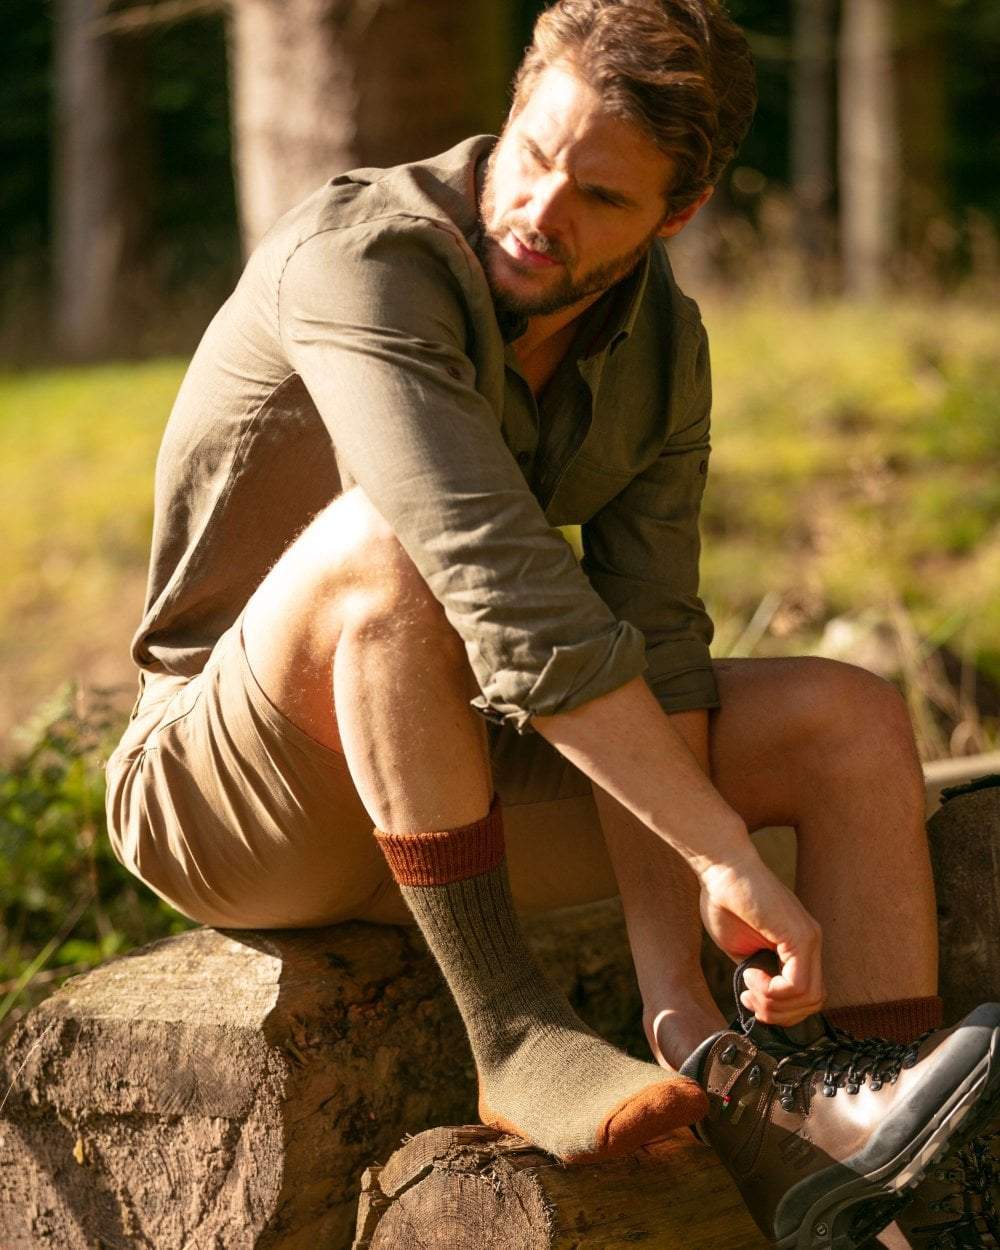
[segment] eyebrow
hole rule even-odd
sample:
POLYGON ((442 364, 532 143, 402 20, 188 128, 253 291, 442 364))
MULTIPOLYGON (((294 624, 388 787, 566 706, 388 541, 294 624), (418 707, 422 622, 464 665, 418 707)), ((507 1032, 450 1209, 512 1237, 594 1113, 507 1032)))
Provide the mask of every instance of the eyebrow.
MULTIPOLYGON (((600 184, 585 182, 574 178, 572 179, 581 190, 587 193, 596 194, 621 207, 632 208, 639 208, 638 203, 631 197, 622 191, 600 184)), ((552 165, 550 160, 535 141, 526 136, 522 136, 522 142, 531 155, 545 165, 552 165)))

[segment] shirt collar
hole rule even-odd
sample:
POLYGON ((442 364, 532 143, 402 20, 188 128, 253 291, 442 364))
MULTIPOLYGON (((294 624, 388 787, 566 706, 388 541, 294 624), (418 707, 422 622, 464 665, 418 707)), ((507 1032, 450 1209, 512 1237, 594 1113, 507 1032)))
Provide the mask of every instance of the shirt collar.
POLYGON ((633 271, 607 292, 591 311, 586 332, 581 336, 580 359, 590 359, 604 352, 613 353, 633 332, 646 289, 651 261, 651 247, 633 271))

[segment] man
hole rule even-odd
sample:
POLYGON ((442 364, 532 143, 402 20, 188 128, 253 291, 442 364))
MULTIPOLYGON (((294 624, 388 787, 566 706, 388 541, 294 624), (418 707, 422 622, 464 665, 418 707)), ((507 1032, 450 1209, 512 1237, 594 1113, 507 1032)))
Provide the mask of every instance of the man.
POLYGON ((789 1129, 758 1107, 764 1134, 818 1142, 809 1165, 770 1178, 782 1207, 759 1216, 771 1235, 845 1247, 889 1216, 901 1189, 964 1129, 978 1124, 996 1096, 997 1009, 910 1048, 909 1039, 938 1025, 933 893, 923 832, 921 774, 903 706, 888 687, 856 669, 814 661, 711 664, 710 626, 697 593, 697 517, 708 460, 709 385, 706 341, 696 307, 676 289, 663 247, 699 210, 748 127, 755 93, 747 44, 713 0, 562 0, 539 21, 502 138, 472 140, 430 162, 339 176, 272 229, 206 334, 183 384, 160 451, 149 598, 134 648, 143 683, 132 721, 109 767, 109 824, 122 861, 184 913, 208 924, 251 927, 416 919, 453 990, 477 1061, 482 1119, 522 1134, 566 1161, 627 1152, 699 1119, 725 1158, 727 1145, 705 1114, 732 1042, 698 972, 698 899, 712 936, 735 959, 772 949, 780 966, 741 969, 741 1007, 771 1027, 738 1047, 737 1073, 764 1089, 811 1065, 829 1041, 786 1033, 829 999, 860 1032, 903 1032, 902 1045, 870 1061, 861 1116, 842 1099, 789 1129), (510 845, 514 901, 535 909, 622 893, 656 1066, 622 1055, 585 1027, 536 967, 517 926, 505 863, 510 845), (800 837, 800 901, 763 866, 747 828, 792 822, 800 837), (583 524, 582 566, 554 527, 583 524), (861 1179, 844 1192, 842 1168, 861 1179))

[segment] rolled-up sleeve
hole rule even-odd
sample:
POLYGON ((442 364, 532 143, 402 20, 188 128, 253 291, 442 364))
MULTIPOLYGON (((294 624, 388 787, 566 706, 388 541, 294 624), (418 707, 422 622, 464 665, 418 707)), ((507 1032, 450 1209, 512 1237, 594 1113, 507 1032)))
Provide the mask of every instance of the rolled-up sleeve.
POLYGON ((533 716, 569 710, 621 685, 645 670, 644 639, 637 625, 619 619, 587 580, 560 534, 550 526, 502 437, 500 416, 476 387, 476 370, 468 350, 468 301, 463 294, 461 267, 470 265, 457 241, 432 225, 390 221, 324 232, 301 243, 286 262, 279 286, 278 325, 290 365, 301 378, 329 431, 345 485, 358 484, 388 522, 463 641, 482 695, 472 702, 483 714, 526 731, 533 716))
POLYGON ((592 584, 615 615, 641 631, 646 641, 647 681, 665 712, 718 707, 718 693, 709 650, 714 628, 698 593, 700 545, 698 518, 708 470, 711 393, 707 339, 700 324, 691 351, 685 354, 681 375, 675 379, 679 412, 658 457, 583 527, 584 568, 592 584))

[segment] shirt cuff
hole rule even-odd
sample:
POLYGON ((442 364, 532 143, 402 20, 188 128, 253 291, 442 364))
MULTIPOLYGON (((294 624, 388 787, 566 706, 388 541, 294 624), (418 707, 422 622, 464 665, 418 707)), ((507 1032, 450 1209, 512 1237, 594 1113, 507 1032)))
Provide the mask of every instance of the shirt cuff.
POLYGON ((699 640, 690 638, 660 642, 648 648, 646 655, 648 666, 646 681, 663 710, 669 712, 718 708, 720 703, 717 683, 708 646, 699 640))
POLYGON ((494 674, 484 686, 482 694, 471 700, 471 705, 488 720, 497 724, 510 724, 521 734, 532 732, 530 721, 536 715, 547 716, 569 711, 624 685, 646 670, 645 641, 640 631, 627 622, 618 622, 610 635, 567 646, 555 646, 541 673, 523 696, 519 696, 518 687, 523 687, 528 674, 518 671, 502 670, 494 674))

